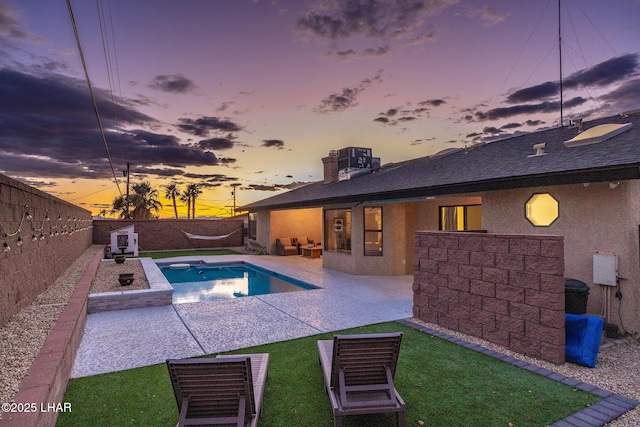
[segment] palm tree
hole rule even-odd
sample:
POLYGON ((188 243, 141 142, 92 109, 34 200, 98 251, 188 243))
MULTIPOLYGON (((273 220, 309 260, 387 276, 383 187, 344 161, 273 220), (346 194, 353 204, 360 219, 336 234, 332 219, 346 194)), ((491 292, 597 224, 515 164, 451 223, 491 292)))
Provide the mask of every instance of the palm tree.
POLYGON ((195 205, 197 197, 201 194, 202 194, 202 190, 199 185, 200 184, 194 183, 187 185, 187 190, 189 194, 191 202, 192 209, 191 210, 192 218, 195 219, 195 211, 196 213, 195 205))
POLYGON ((191 197, 189 191, 187 187, 179 197, 181 201, 187 204, 187 219, 191 218, 190 217, 191 211, 191 197))
POLYGON ((170 199, 172 200, 174 209, 175 217, 177 220, 178 218, 178 214, 176 202, 176 198, 179 197, 180 193, 176 183, 172 183, 164 186, 165 190, 165 198, 170 199))
POLYGON ((130 205, 130 200, 127 200, 126 196, 121 195, 115 198, 112 204, 112 208, 110 212, 111 214, 118 213, 119 219, 131 219, 128 208, 130 205))
POLYGON ((134 193, 131 197, 131 203, 134 208, 133 213, 133 219, 151 219, 151 211, 158 212, 163 205, 157 200, 158 195, 158 191, 152 188, 149 182, 143 182, 132 186, 134 193))

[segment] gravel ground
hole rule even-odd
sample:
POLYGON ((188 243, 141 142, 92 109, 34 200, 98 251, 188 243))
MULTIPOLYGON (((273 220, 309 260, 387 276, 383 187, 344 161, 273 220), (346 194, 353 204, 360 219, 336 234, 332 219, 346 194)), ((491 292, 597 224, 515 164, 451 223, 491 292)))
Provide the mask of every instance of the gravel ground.
MULTIPOLYGON (((0 330, 0 402, 11 402, 18 390, 20 381, 25 376, 47 338, 57 319, 65 307, 82 275, 97 252, 103 251, 103 245, 91 245, 71 267, 30 305, 19 312, 0 330)), ((128 258, 124 263, 118 264, 113 261, 101 261, 90 293, 144 289, 148 289, 149 285, 140 261, 128 258), (117 279, 120 273, 134 273, 134 282, 128 286, 121 286, 117 279)))
POLYGON ((143 268, 139 259, 126 259, 125 263, 119 264, 114 261, 109 260, 101 262, 99 267, 91 289, 91 293, 149 289, 149 285, 143 268), (118 280, 118 275, 125 273, 134 273, 134 280, 132 284, 127 286, 121 286, 118 280))
POLYGON ((11 402, 18 390, 19 384, 22 379, 28 372, 31 365, 47 338, 50 331, 69 300, 78 282, 96 253, 103 250, 103 245, 92 245, 46 291, 36 297, 33 303, 16 314, 4 327, 0 328, 0 403, 11 402))
MULTIPOLYGON (((25 376, 52 328, 74 290, 77 283, 97 251, 103 251, 103 245, 92 245, 53 285, 35 299, 32 305, 22 310, 4 327, 0 329, 0 402, 11 402, 17 391, 21 379, 25 376)), ((630 338, 619 340, 613 345, 606 345, 601 349, 596 367, 592 369, 569 363, 560 366, 512 352, 494 344, 413 319, 413 321, 428 327, 509 355, 515 358, 532 363, 562 374, 619 394, 640 401, 640 340, 630 338)), ((91 292, 100 292, 142 289, 148 288, 148 283, 139 260, 128 259, 122 264, 108 261, 100 264, 91 292), (117 281, 117 274, 133 272, 135 279, 132 285, 123 288, 117 281)), ((615 427, 636 427, 640 425, 640 409, 636 408, 606 426, 615 427)))

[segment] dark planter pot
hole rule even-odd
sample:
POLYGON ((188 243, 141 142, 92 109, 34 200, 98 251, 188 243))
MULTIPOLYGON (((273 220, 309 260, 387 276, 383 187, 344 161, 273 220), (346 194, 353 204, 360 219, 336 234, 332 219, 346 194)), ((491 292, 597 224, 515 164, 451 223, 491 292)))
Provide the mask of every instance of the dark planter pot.
POLYGON ((126 286, 131 285, 134 280, 133 273, 125 273, 119 275, 119 279, 118 280, 121 285, 122 286, 126 286))
POLYGON ((124 263, 126 258, 124 256, 120 255, 121 256, 114 256, 115 262, 119 264, 124 263))

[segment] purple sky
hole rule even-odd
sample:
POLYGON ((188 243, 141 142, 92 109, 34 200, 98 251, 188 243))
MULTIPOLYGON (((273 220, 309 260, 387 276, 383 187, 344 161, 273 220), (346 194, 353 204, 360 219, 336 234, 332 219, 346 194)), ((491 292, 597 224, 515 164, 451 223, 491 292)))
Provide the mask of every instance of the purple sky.
MULTIPOLYGON (((165 183, 202 183, 204 192, 198 200, 198 216, 230 214, 232 184, 239 184, 236 201, 239 206, 322 177, 322 158, 331 150, 351 146, 372 148, 383 164, 429 155, 438 151, 559 125, 559 86, 557 1, 373 0, 182 0, 108 0, 71 2, 94 93, 120 190, 114 180, 91 102, 66 4, 62 1, 0 0, 0 172, 98 213, 126 188, 121 171, 131 162, 133 183, 149 180, 162 194, 165 183)), ((564 115, 566 124, 573 117, 596 118, 640 108, 640 0, 562 0, 564 115)), ((163 198, 162 217, 174 214, 170 202, 163 198)))

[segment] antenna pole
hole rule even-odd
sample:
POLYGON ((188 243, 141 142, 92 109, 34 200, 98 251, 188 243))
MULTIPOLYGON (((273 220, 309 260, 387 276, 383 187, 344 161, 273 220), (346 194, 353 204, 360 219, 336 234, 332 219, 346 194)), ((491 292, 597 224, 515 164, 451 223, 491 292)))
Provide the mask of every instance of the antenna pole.
POLYGON ((559 39, 558 37, 559 49, 559 66, 560 82, 559 80, 560 86, 560 127, 563 128, 563 87, 562 64, 562 43, 561 20, 561 0, 558 0, 558 30, 559 39))

